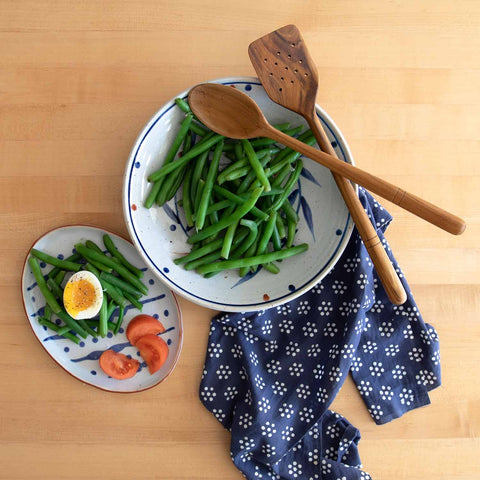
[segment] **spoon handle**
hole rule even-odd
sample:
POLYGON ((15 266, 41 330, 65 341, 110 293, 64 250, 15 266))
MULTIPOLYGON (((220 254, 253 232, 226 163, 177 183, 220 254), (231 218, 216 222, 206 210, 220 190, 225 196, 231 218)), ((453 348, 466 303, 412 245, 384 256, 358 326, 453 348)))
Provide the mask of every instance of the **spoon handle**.
MULTIPOLYGON (((335 181, 344 200, 371 259, 380 280, 388 297, 393 304, 400 305, 406 301, 407 295, 403 286, 377 234, 376 230, 372 224, 359 199, 351 182, 342 176, 332 172, 335 181)), ((328 153, 337 158, 335 151, 327 137, 319 120, 315 112, 313 115, 305 117, 322 151, 328 153)))
POLYGON ((304 143, 277 130, 270 126, 264 128, 262 135, 266 136, 301 153, 311 159, 359 185, 403 208, 444 230, 455 235, 462 234, 466 227, 464 220, 419 197, 409 193, 393 184, 371 174, 366 171, 342 161, 326 153, 320 151, 304 143))

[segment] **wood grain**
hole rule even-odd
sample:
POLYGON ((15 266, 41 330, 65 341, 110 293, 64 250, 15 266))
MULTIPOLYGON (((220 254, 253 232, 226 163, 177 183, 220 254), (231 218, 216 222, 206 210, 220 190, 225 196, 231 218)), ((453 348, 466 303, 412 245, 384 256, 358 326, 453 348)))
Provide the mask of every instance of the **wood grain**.
POLYGON ((461 237, 451 236, 386 201, 385 205, 395 218, 386 236, 409 282, 425 320, 435 326, 440 336, 444 384, 431 394, 431 404, 379 428, 373 423, 351 380, 347 381, 332 406, 361 430, 360 452, 365 469, 377 480, 480 480, 480 388, 478 384, 480 325, 479 203, 480 155, 480 3, 475 0, 407 0, 402 2, 373 0, 230 1, 219 1, 167 0, 114 1, 3 0, 0 18, 0 295, 0 343, 3 355, 0 360, 0 479, 78 480, 91 478, 193 480, 243 478, 229 459, 229 435, 199 402, 198 391, 212 312, 180 299, 185 323, 183 352, 174 374, 161 386, 141 394, 117 395, 98 391, 71 378, 48 357, 27 326, 20 297, 20 274, 27 248, 45 230, 65 224, 89 222, 126 235, 121 208, 122 174, 130 149, 141 128, 166 100, 193 84, 227 75, 254 75, 247 52, 249 42, 290 22, 299 26, 319 71, 318 101, 343 131, 358 165, 465 218, 469 227, 461 237))

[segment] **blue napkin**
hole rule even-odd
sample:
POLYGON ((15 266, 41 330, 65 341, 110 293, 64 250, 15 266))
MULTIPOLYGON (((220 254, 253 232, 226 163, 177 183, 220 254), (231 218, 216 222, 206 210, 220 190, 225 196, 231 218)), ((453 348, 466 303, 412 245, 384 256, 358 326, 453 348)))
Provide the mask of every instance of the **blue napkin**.
POLYGON ((384 231, 392 219, 388 212, 365 191, 360 189, 360 198, 391 258, 408 294, 408 301, 399 307, 391 304, 379 282, 363 243, 355 229, 341 258, 329 275, 307 293, 288 304, 262 311, 246 313, 223 313, 212 319, 204 372, 200 388, 200 398, 205 406, 231 434, 231 455, 235 464, 248 479, 307 479, 346 480, 371 478, 361 467, 357 446, 361 435, 346 419, 327 409, 350 372, 372 418, 378 424, 389 422, 410 410, 430 403, 428 391, 440 385, 440 365, 438 337, 433 327, 423 321, 406 282, 384 238, 384 231))

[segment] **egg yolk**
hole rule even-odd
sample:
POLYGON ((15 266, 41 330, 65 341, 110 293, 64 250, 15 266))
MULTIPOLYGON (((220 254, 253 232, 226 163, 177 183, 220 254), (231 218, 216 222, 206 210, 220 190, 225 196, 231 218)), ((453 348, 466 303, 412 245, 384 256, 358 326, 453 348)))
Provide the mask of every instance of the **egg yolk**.
POLYGON ((82 279, 75 282, 69 283, 65 286, 64 297, 65 308, 74 315, 85 310, 93 305, 96 298, 96 292, 94 286, 86 280, 82 279))

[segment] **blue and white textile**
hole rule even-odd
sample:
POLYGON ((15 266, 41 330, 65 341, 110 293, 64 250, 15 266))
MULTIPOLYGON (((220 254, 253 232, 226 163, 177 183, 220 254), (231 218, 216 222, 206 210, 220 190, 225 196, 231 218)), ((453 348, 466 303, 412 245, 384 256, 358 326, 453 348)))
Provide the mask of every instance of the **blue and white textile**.
POLYGON ((231 453, 234 463, 248 479, 317 479, 334 480, 369 479, 369 475, 361 470, 357 447, 360 434, 346 419, 327 409, 350 372, 374 421, 378 424, 389 422, 410 410, 429 403, 428 391, 440 385, 440 366, 438 338, 434 328, 424 322, 383 235, 392 217, 368 193, 360 188, 360 197, 403 282, 408 295, 408 301, 402 306, 392 306, 379 282, 363 243, 355 229, 344 253, 330 274, 306 294, 285 305, 257 312, 220 314, 212 320, 204 372, 200 388, 200 397, 203 403, 231 433, 231 453))

